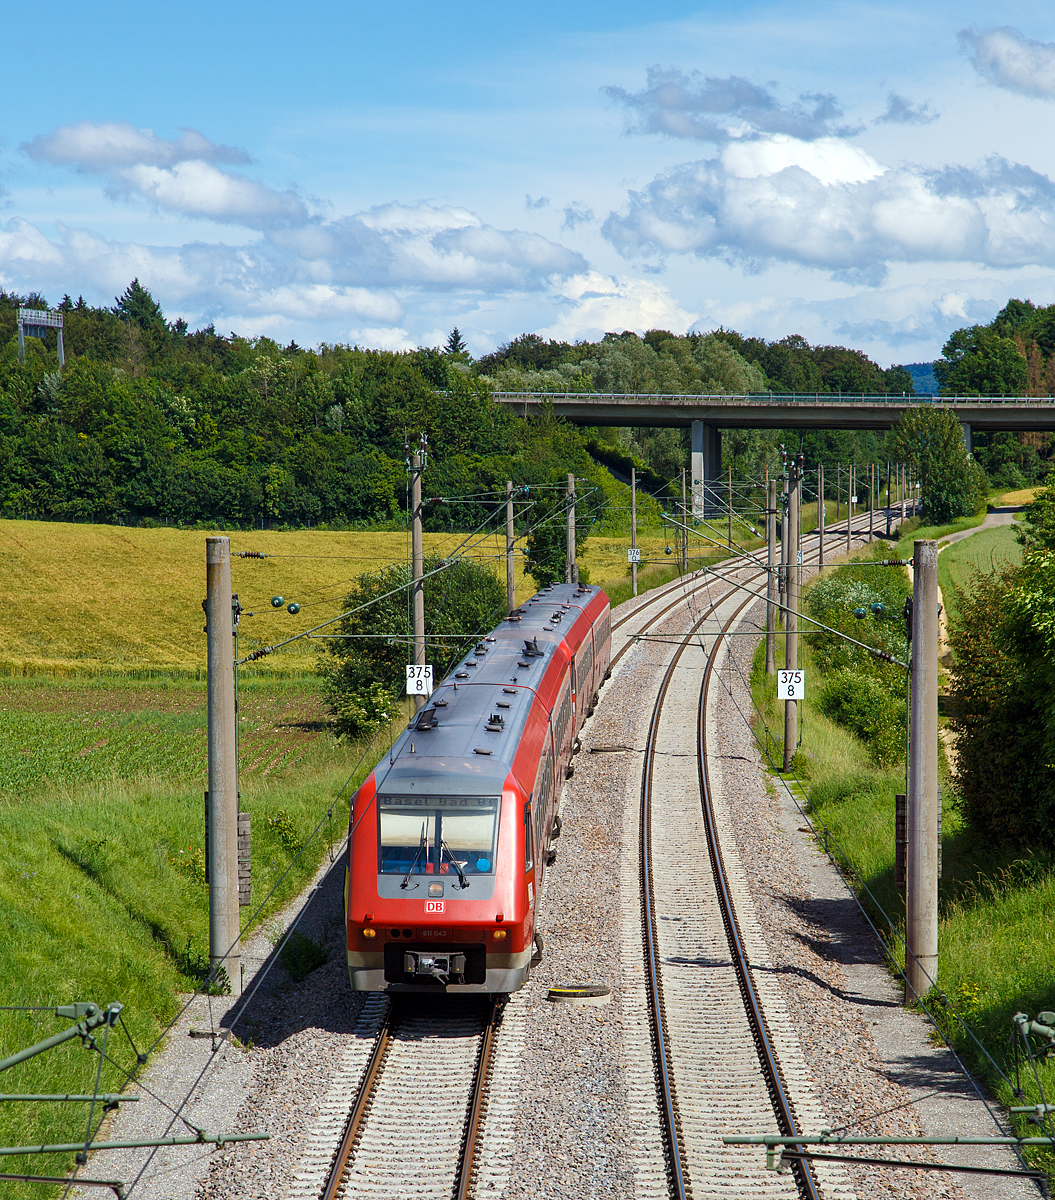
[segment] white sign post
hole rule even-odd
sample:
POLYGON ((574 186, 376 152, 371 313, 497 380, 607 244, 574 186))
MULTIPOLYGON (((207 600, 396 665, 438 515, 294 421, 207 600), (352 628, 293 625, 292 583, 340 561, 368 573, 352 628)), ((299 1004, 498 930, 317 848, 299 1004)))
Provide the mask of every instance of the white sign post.
POLYGON ((641 563, 641 552, 640 548, 628 548, 628 564, 641 563))
POLYGON ((406 664, 406 690, 408 695, 417 695, 430 696, 433 690, 433 668, 431 664, 416 665, 406 664))
POLYGON ((804 671, 800 669, 794 670, 777 670, 777 694, 779 700, 801 700, 804 695, 805 686, 804 671))

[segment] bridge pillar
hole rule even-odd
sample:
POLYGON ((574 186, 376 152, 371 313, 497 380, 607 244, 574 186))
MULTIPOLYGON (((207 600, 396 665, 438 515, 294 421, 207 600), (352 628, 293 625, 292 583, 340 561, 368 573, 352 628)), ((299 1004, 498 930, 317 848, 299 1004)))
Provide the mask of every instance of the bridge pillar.
POLYGON ((700 421, 692 421, 691 426, 691 468, 692 490, 692 515, 697 518, 716 514, 719 502, 718 488, 721 472, 721 430, 716 426, 700 421))
POLYGON ((963 432, 966 449, 969 456, 971 455, 973 450, 972 445, 972 428, 970 423, 966 422, 961 422, 961 427, 963 432))

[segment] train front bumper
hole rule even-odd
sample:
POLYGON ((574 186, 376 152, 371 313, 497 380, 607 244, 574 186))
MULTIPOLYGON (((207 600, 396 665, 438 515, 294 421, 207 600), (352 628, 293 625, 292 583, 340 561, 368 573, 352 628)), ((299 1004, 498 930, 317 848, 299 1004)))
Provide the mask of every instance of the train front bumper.
POLYGON ((473 982, 443 982, 451 977, 451 967, 460 965, 449 960, 459 958, 459 952, 453 947, 439 951, 435 948, 400 944, 398 948, 401 970, 394 970, 392 962, 387 965, 384 951, 347 951, 349 976, 352 989, 356 991, 382 991, 390 993, 449 994, 490 994, 515 992, 526 983, 533 951, 530 947, 521 952, 509 953, 486 953, 482 980, 477 976, 473 982))

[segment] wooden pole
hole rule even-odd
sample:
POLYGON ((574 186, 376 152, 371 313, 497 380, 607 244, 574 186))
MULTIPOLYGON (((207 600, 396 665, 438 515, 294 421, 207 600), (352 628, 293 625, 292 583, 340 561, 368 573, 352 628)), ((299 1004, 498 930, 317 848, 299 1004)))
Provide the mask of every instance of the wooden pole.
POLYGON ((733 497, 732 474, 732 466, 730 465, 728 471, 728 546, 730 554, 733 552, 733 497))
POLYGON ((847 471, 847 510, 846 533, 846 555, 849 556, 851 552, 852 536, 851 528, 852 526, 853 506, 852 502, 853 490, 853 466, 848 464, 847 471))
MULTIPOLYGON (((789 475, 789 489, 787 513, 788 534, 787 539, 788 552, 786 563, 785 669, 793 670, 797 668, 798 643, 798 628, 797 617, 799 570, 798 561, 799 526, 799 500, 801 479, 800 462, 793 465, 789 475)), ((798 737, 797 700, 785 700, 783 771, 789 771, 796 751, 798 737)))
POLYGON ((825 507, 825 498, 824 471, 823 464, 818 464, 818 484, 817 488, 818 496, 818 571, 822 570, 824 565, 824 541, 826 512, 825 507))
MULTIPOLYGON (((412 521, 412 605, 414 664, 423 667, 426 662, 424 603, 424 576, 422 514, 422 460, 419 452, 411 455, 412 521)), ((421 695, 414 695, 414 710, 419 710, 428 698, 421 695)))
POLYGON ((767 595, 766 618, 766 674, 772 677, 775 673, 775 632, 777 596, 776 525, 777 484, 775 479, 770 479, 767 484, 766 532, 767 548, 767 595))

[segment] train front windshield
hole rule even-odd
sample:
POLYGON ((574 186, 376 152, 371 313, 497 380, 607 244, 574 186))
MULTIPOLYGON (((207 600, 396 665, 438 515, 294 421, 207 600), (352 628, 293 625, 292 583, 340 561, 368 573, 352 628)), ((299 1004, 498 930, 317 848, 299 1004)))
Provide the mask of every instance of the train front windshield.
POLYGON ((501 797, 475 797, 379 796, 377 800, 379 825, 379 872, 409 876, 423 874, 464 876, 492 874, 494 870, 501 797))

